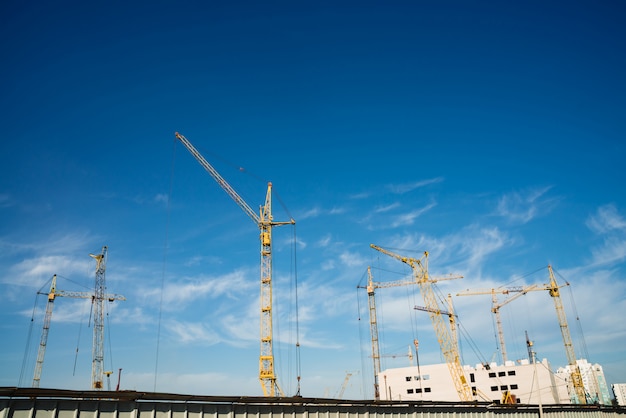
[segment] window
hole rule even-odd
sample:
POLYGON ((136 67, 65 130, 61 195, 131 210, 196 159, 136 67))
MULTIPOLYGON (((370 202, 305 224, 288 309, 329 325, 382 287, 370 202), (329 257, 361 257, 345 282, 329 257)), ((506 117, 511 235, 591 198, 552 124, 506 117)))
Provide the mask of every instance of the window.
POLYGON ((420 381, 420 376, 414 376, 414 380, 418 381, 419 379, 420 381))
POLYGON ((431 392, 431 388, 430 388, 426 387, 428 388, 424 388, 424 392, 431 392))
POLYGON ((498 372, 498 376, 501 377, 506 375, 506 372, 502 371, 500 372, 498 372))
POLYGON ((406 376, 406 381, 411 381, 411 376, 406 376))
POLYGON ((503 391, 508 389, 507 385, 501 385, 500 388, 500 390, 504 390, 503 391))
POLYGON ((470 380, 473 384, 475 381, 475 377, 474 373, 470 373, 470 380))
POLYGON ((429 380, 430 376, 429 378, 429 375, 422 375, 422 379, 425 380, 429 380))
POLYGON ((414 390, 412 389, 407 389, 407 394, 413 394, 414 390))
POLYGON ((510 370, 512 371, 508 371, 508 375, 511 376, 517 375, 516 374, 515 370, 510 370))
POLYGON ((518 389, 518 385, 516 384, 511 384, 510 387, 511 390, 518 389))
POLYGON ((494 378, 496 377, 496 373, 494 372, 490 372, 489 374, 489 378, 494 378))
POLYGON ((422 389, 420 388, 418 388, 414 391, 417 393, 422 393, 422 389))
POLYGON ((491 391, 496 391, 498 390, 498 386, 491 386, 491 391))

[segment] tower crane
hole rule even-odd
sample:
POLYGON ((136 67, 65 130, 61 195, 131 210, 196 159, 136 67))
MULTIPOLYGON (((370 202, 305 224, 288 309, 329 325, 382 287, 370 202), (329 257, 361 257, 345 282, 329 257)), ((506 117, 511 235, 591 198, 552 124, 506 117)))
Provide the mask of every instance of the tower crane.
POLYGON ((218 184, 256 224, 260 230, 260 250, 261 256, 260 279, 261 285, 260 308, 261 312, 260 329, 260 337, 259 378, 264 395, 272 397, 284 395, 278 384, 274 368, 272 320, 272 227, 296 223, 294 219, 282 222, 273 221, 271 206, 271 199, 272 183, 268 181, 265 203, 257 214, 186 138, 176 131, 175 136, 187 149, 218 184))
POLYGON ((461 401, 473 401, 473 393, 464 374, 460 359, 459 351, 451 334, 451 330, 446 324, 443 318, 432 286, 433 282, 429 279, 428 266, 428 252, 425 252, 422 258, 418 259, 402 256, 380 247, 370 243, 371 248, 398 260, 410 266, 413 272, 413 276, 420 289, 425 305, 428 310, 443 355, 448 366, 453 381, 458 394, 461 401))
MULTIPOLYGON (((385 282, 374 282, 370 266, 368 266, 368 283, 366 287, 368 295, 368 306, 369 314, 372 355, 374 370, 374 393, 376 401, 380 399, 380 389, 378 380, 378 376, 381 371, 380 359, 379 338, 376 309, 375 296, 375 290, 379 288, 386 288, 410 285, 415 285, 417 284, 414 278, 385 282)), ((459 278, 461 276, 454 276, 450 276, 434 280, 447 280, 459 278)))
POLYGON ((476 291, 467 290, 463 292, 457 293, 457 296, 463 296, 476 295, 491 294, 492 298, 492 307, 491 311, 495 315, 503 364, 507 361, 507 353, 504 338, 500 313, 500 309, 507 304, 533 290, 544 290, 535 285, 523 287, 502 288, 485 290, 474 290, 476 291), (503 294, 507 295, 513 293, 517 293, 500 303, 498 303, 497 294, 503 294))
POLYGON ((564 345, 571 376, 573 388, 577 403, 583 404, 587 404, 587 399, 581 372, 577 363, 572 341, 567 322, 566 316, 560 296, 560 288, 570 284, 568 283, 560 286, 556 281, 551 264, 547 266, 549 273, 549 284, 537 285, 533 285, 525 287, 470 291, 461 292, 456 296, 461 296, 475 294, 492 294, 493 306, 492 310, 497 318, 499 336, 504 358, 505 359, 504 339, 499 318, 499 308, 505 304, 530 291, 536 291, 547 290, 554 303, 564 345), (508 294, 512 292, 520 292, 518 295, 511 297, 501 304, 497 305, 495 297, 495 293, 508 294))
MULTIPOLYGON (((34 373, 33 382, 33 387, 38 388, 40 383, 48 337, 54 305, 56 297, 66 297, 73 298, 92 299, 92 303, 96 304, 97 300, 97 293, 69 291, 60 290, 56 288, 57 276, 55 273, 52 278, 43 324, 43 328, 38 351, 34 373)), ((102 315, 94 315, 94 336, 97 330, 100 337, 98 340, 99 348, 93 347, 93 354, 92 364, 96 364, 96 353, 103 353, 103 332, 104 328, 102 315)), ((103 304, 104 299, 111 302, 115 300, 126 300, 124 296, 115 294, 108 294, 104 295, 101 291, 101 299, 100 303, 103 304)), ((92 368, 92 389, 102 389, 102 376, 99 377, 93 373, 93 365, 92 368), (101 385, 98 387, 97 382, 101 385)), ((104 277, 102 277, 102 287, 104 291, 104 277)), ((99 358, 101 366, 102 356, 99 358)), ((96 340, 94 339, 94 345, 96 340)))
POLYGON ((557 315, 565 348, 567 361, 571 368, 570 374, 575 393, 578 403, 582 404, 586 404, 587 400, 582 377, 579 366, 576 361, 576 357, 573 346, 571 336, 569 330, 565 313, 560 296, 560 287, 557 283, 553 271, 552 266, 548 264, 550 283, 545 286, 554 302, 557 315))

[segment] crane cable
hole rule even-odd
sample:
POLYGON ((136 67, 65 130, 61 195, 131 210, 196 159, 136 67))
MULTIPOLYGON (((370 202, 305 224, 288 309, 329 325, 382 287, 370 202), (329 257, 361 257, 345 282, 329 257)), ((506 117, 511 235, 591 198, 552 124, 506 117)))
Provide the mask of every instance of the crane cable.
POLYGON ((294 280, 295 312, 295 320, 296 336, 295 353, 297 381, 296 394, 295 396, 301 396, 301 363, 300 350, 299 327, 299 314, 298 291, 297 261, 297 241, 296 226, 294 223, 293 228, 293 239, 292 248, 293 254, 291 258, 293 262, 292 269, 294 280))
POLYGON ((176 144, 177 142, 175 138, 173 141, 171 166, 170 171, 170 177, 168 194, 166 212, 166 220, 165 237, 163 251, 162 269, 160 290, 159 311, 157 325, 156 348, 155 356, 154 381, 153 390, 157 392, 158 369, 160 345, 160 339, 162 320, 162 316, 164 293, 164 288, 165 276, 169 243, 169 239, 171 211, 171 204, 173 184, 175 162, 176 144))
POLYGON ((34 320, 39 296, 43 288, 50 280, 48 280, 39 290, 36 294, 35 300, 32 312, 30 323, 29 330, 27 334, 27 338, 25 348, 20 374, 18 382, 18 387, 21 387, 25 372, 26 365, 29 361, 29 356, 32 333, 34 325, 34 320))

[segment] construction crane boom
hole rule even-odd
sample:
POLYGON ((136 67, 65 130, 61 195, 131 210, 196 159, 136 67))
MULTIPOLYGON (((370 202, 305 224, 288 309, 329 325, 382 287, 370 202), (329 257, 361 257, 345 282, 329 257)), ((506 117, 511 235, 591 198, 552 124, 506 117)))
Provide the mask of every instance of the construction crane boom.
POLYGON ((419 287, 434 328, 441 350, 449 369, 453 381, 461 401, 473 401, 473 393, 471 388, 467 382, 460 360, 460 355, 454 339, 451 334, 451 330, 446 324, 441 313, 432 285, 428 272, 428 252, 425 252, 422 258, 418 259, 402 256, 370 243, 371 248, 398 260, 410 266, 413 272, 414 279, 419 287))
POLYGON ((263 390, 264 396, 285 396, 278 384, 274 368, 272 318, 272 226, 295 224, 295 220, 291 219, 283 222, 274 222, 272 214, 271 205, 272 183, 268 182, 265 204, 260 207, 260 214, 255 213, 243 199, 184 136, 176 132, 175 136, 187 149, 214 179, 218 184, 256 224, 260 230, 261 252, 261 269, 260 276, 261 286, 260 307, 261 313, 260 334, 261 347, 259 361, 259 377, 263 390))

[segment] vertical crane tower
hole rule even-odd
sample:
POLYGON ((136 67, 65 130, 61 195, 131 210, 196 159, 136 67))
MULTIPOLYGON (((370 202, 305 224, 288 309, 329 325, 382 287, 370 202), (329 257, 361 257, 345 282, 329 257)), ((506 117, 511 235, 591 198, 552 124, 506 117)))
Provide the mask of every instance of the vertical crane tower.
POLYGON ((278 384, 274 369, 272 320, 272 227, 289 224, 295 224, 295 220, 291 219, 284 222, 275 222, 272 215, 271 202, 272 183, 268 182, 265 204, 260 207, 259 215, 255 212, 184 136, 176 132, 175 136, 187 149, 214 179, 218 184, 256 224, 260 230, 260 250, 261 256, 260 279, 261 285, 260 308, 261 312, 260 329, 260 336, 259 379, 265 396, 284 396, 278 384))
POLYGON ((88 254, 96 260, 95 285, 94 297, 93 301, 94 317, 92 357, 92 389, 103 390, 104 362, 104 312, 105 286, 106 257, 107 253, 107 246, 103 246, 102 250, 100 254, 88 254))

